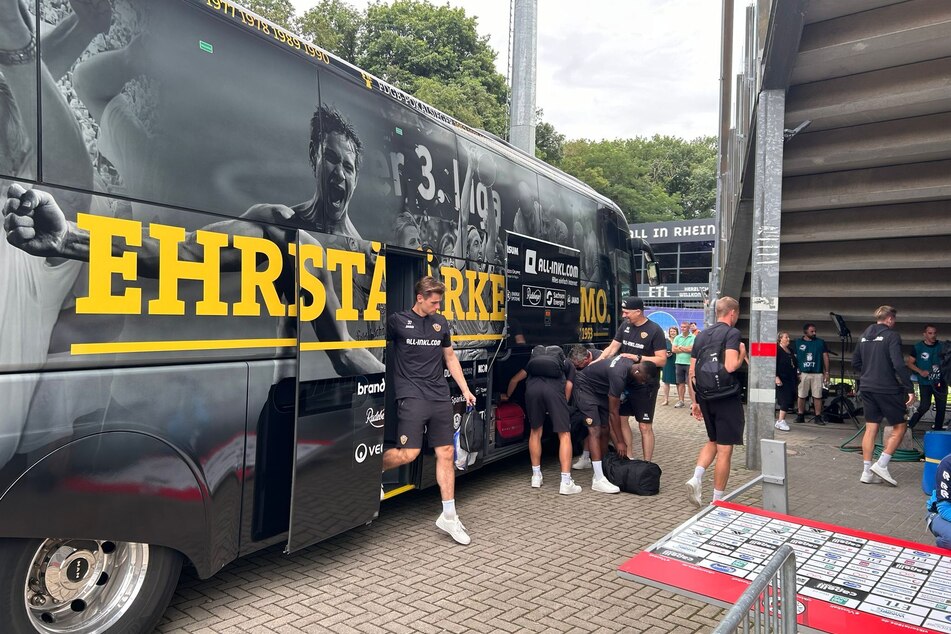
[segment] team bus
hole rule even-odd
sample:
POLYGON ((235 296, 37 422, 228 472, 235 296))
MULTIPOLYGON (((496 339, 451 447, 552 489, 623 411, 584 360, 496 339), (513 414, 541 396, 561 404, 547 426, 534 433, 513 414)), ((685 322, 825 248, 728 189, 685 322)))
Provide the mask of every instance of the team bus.
MULTIPOLYGON (((634 293, 632 258, 650 247, 632 236, 617 206, 573 178, 447 115, 227 0, 132 0, 93 2, 0 0, 0 165, 5 239, 0 241, 0 616, 4 633, 146 632, 162 616, 185 563, 205 579, 236 558, 279 542, 289 553, 374 519, 379 512, 383 442, 392 435, 384 322, 387 313, 413 305, 413 282, 427 272, 446 282, 443 308, 477 404, 465 466, 469 470, 526 448, 526 436, 504 439, 494 435, 493 404, 506 385, 500 368, 534 344, 605 343, 614 332, 619 297, 634 293)), ((381 479, 388 496, 435 483, 432 450, 381 479)))

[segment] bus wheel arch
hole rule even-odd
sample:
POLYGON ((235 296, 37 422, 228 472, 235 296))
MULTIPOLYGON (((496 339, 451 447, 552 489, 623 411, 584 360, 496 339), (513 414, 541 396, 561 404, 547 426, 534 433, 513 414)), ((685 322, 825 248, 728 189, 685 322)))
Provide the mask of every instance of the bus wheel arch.
POLYGON ((177 586, 184 556, 174 549, 145 544, 82 539, 26 539, 12 538, 0 540, 0 599, 11 608, 10 618, 13 632, 87 634, 103 631, 151 631, 164 612, 177 586))

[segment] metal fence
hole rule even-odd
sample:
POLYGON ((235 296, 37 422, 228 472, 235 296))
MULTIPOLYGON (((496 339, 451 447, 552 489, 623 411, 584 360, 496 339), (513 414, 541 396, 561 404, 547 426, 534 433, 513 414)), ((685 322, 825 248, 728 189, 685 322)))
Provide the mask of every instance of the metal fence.
POLYGON ((763 570, 750 584, 714 631, 714 634, 730 634, 735 632, 778 633, 793 633, 797 631, 796 567, 795 562, 795 553, 791 546, 784 544, 778 548, 765 565, 763 570))

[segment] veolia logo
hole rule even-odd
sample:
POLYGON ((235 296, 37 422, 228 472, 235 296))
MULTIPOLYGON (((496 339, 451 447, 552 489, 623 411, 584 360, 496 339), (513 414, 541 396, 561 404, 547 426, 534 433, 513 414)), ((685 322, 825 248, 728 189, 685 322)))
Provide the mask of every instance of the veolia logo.
POLYGON ((369 446, 364 443, 360 443, 356 448, 354 453, 354 457, 357 463, 362 463, 370 456, 379 455, 383 453, 383 444, 381 443, 369 446))
POLYGON ((356 395, 359 396, 373 394, 382 394, 385 389, 385 378, 381 378, 379 382, 370 383, 365 377, 358 377, 357 384, 356 395))

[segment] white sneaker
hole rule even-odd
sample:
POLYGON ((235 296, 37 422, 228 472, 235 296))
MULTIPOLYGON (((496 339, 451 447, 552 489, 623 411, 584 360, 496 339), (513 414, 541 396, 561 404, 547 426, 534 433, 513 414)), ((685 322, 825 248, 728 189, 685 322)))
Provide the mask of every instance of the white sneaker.
POLYGON ((573 480, 570 479, 566 482, 561 482, 559 492, 562 495, 571 495, 581 493, 582 487, 576 484, 573 480))
POLYGON ((783 420, 777 420, 775 423, 775 428, 782 431, 788 431, 791 429, 790 428, 787 423, 783 420))
POLYGON ((863 470, 863 472, 860 478, 860 482, 865 483, 876 483, 880 482, 880 478, 870 471, 863 470))
POLYGON ((873 473, 888 483, 893 486, 898 486, 897 480, 894 479, 889 472, 887 466, 883 467, 876 462, 869 468, 873 473))
POLYGON ((595 491, 605 493, 615 494, 620 492, 620 488, 610 482, 606 477, 592 479, 592 491, 595 491))
POLYGON ((590 457, 586 457, 582 454, 572 465, 571 468, 576 470, 592 469, 592 462, 590 457))
POLYGON ((381 483, 380 492, 380 501, 383 501, 385 498, 385 493, 383 485, 381 483))
POLYGON ((531 478, 531 488, 540 488, 542 484, 543 480, 543 474, 533 474, 531 478))
POLYGON ((684 401, 677 401, 677 403, 672 407, 677 408, 681 408, 685 407, 685 405, 684 401))
POLYGON ((700 508, 702 504, 701 500, 702 494, 702 485, 700 481, 695 478, 692 478, 685 482, 685 486, 687 491, 687 498, 689 502, 698 508, 700 508))
POLYGON ((435 523, 437 527, 449 534, 458 544, 467 545, 472 541, 467 532, 465 527, 457 516, 451 520, 446 518, 444 514, 441 514, 435 523))

